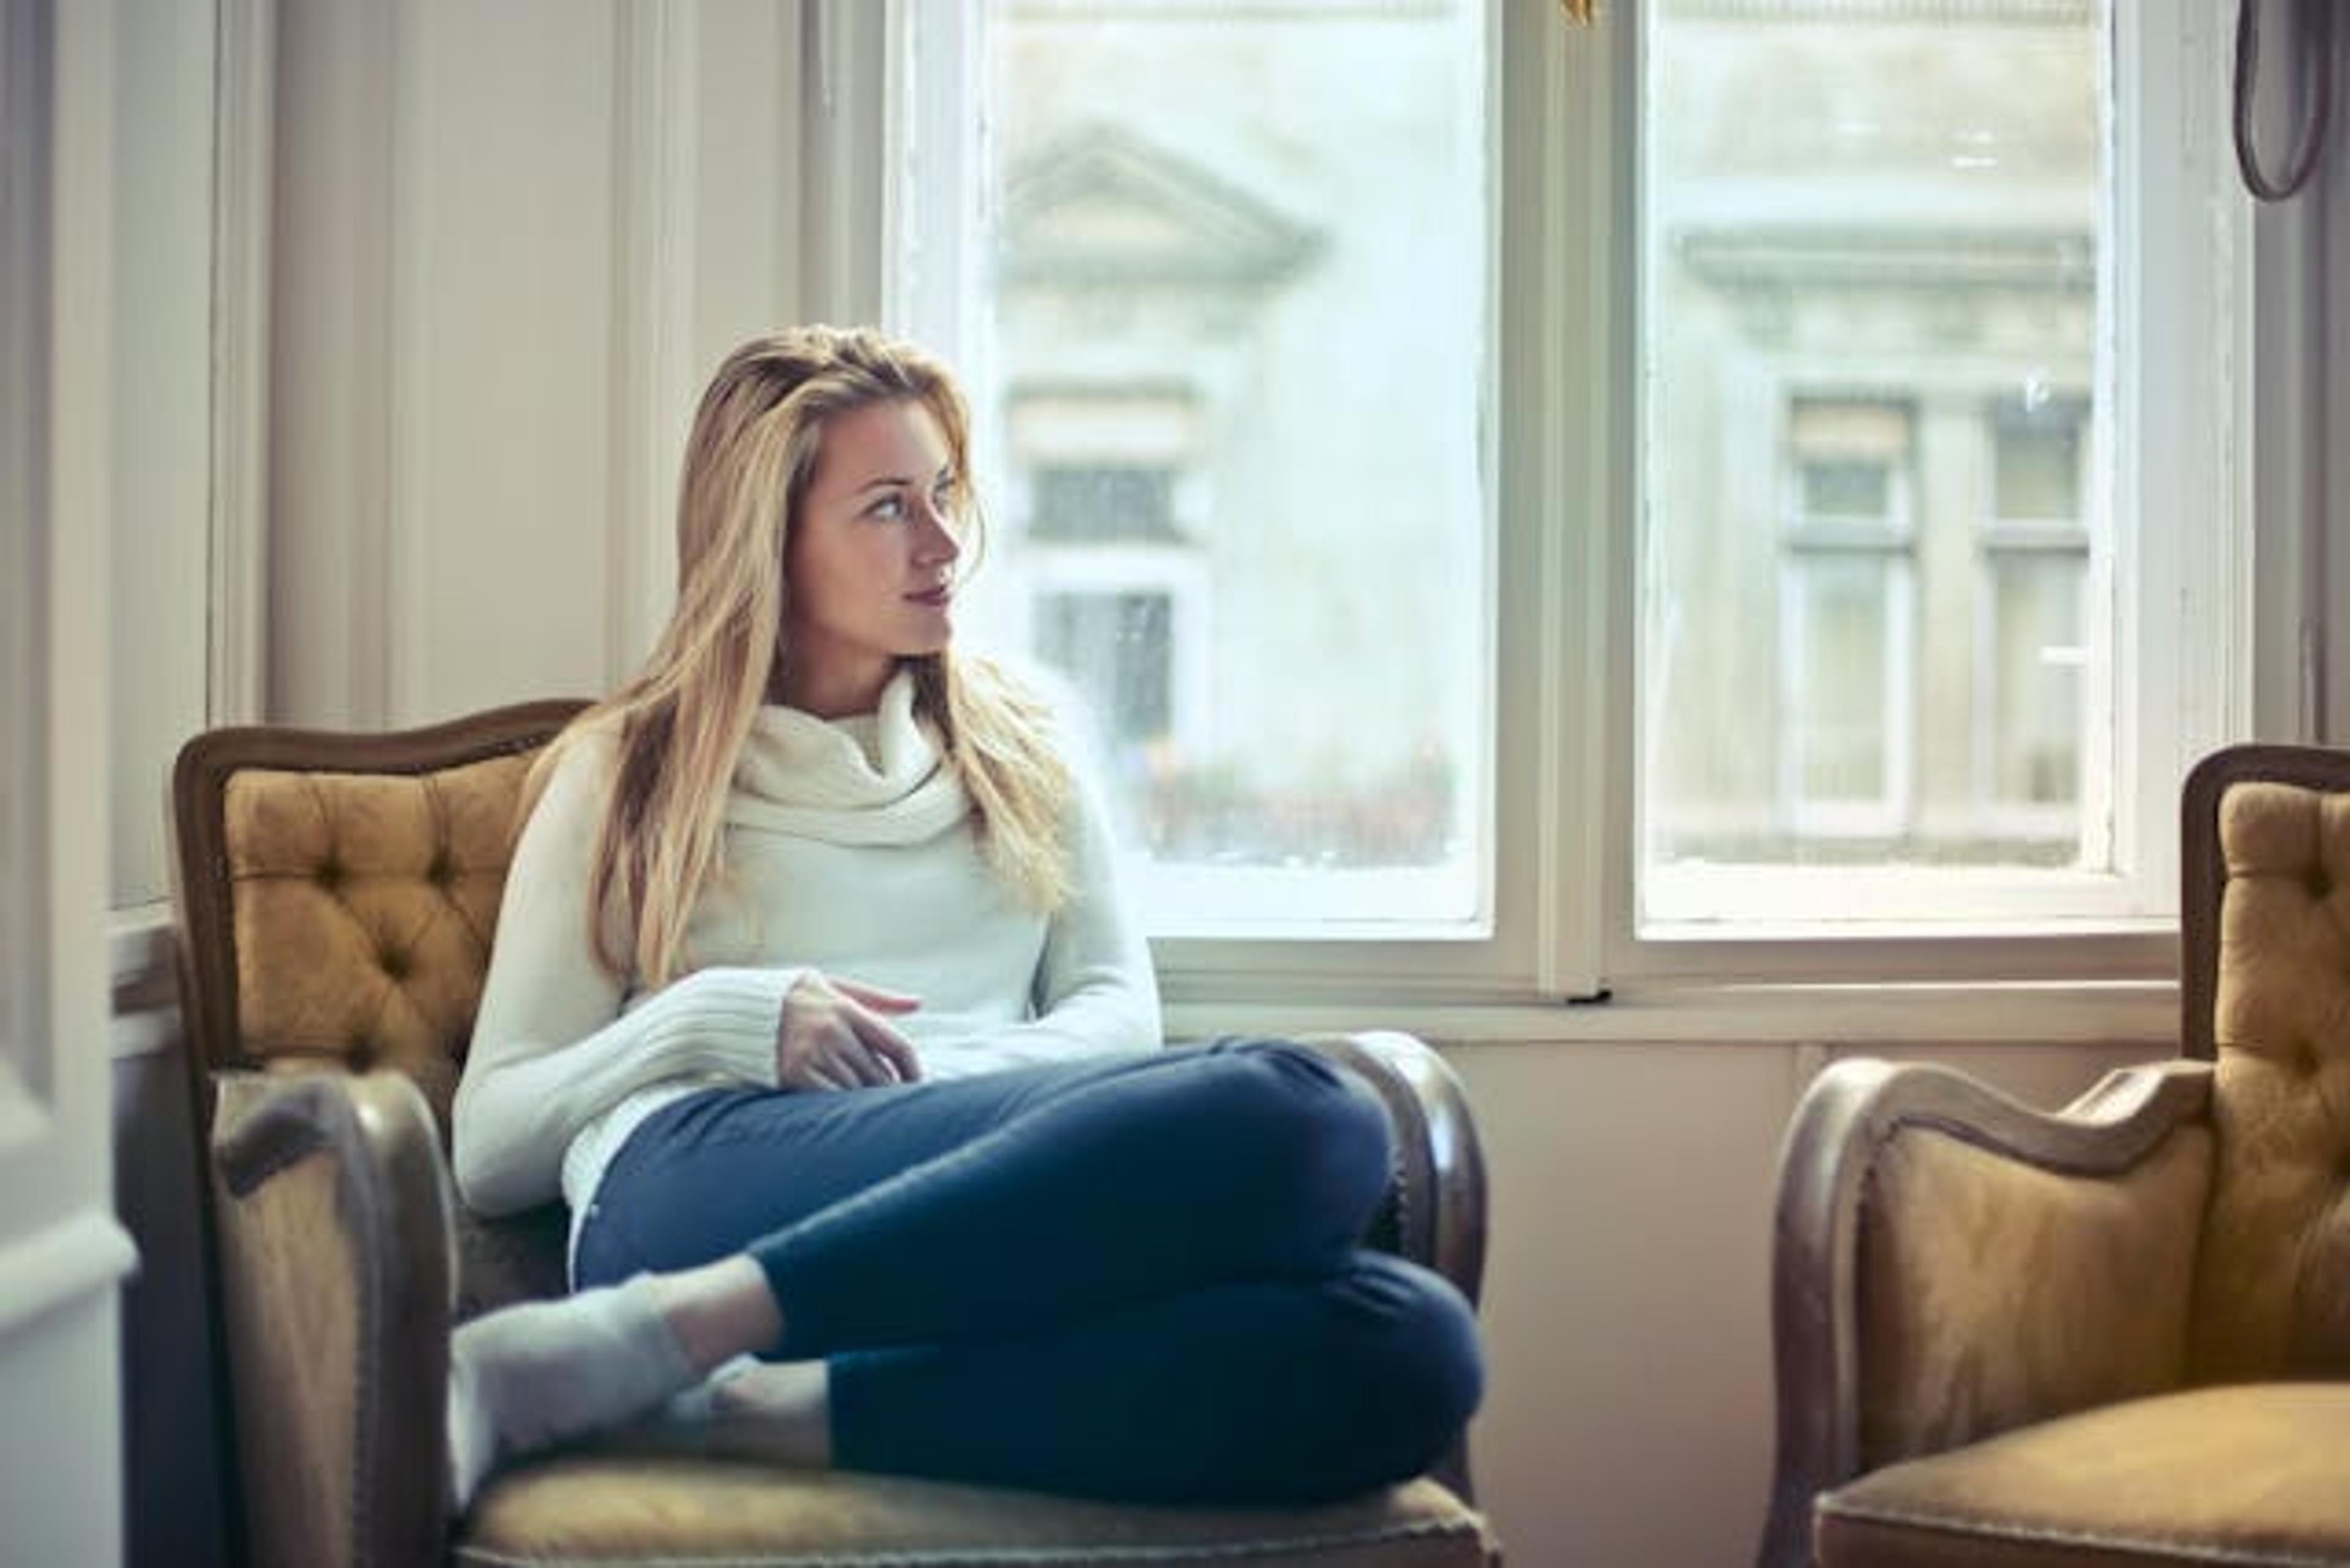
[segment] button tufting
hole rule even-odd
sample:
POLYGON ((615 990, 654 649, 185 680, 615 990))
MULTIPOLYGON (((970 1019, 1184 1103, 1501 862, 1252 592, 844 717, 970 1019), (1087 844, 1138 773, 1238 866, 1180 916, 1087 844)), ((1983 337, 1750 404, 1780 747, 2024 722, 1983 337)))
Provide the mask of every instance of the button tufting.
POLYGON ((345 1054, 348 1064, 355 1070, 365 1071, 373 1066, 378 1055, 378 1045, 372 1036, 365 1033, 352 1034, 348 1044, 345 1054))
POLYGON ((2312 864, 2304 877, 2303 885, 2312 900, 2322 901, 2329 897, 2334 888, 2334 880, 2327 867, 2322 861, 2312 864))
POLYGON ((387 947, 378 954, 379 968, 393 981, 404 981, 412 971, 412 955, 404 949, 387 947))
POLYGON ((345 870, 339 860, 330 857, 320 862, 313 874, 313 878, 317 885, 331 893, 339 888, 345 878, 345 870))
POLYGON ((428 882, 436 888, 446 890, 455 878, 454 867, 444 851, 436 853, 427 867, 425 875, 428 882))

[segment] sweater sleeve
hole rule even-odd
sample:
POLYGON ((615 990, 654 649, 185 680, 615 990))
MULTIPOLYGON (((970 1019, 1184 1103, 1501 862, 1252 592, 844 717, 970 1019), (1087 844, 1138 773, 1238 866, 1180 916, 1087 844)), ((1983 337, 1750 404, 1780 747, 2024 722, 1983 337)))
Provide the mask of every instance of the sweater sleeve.
POLYGON ((990 1053, 1000 1065, 1009 1066, 1115 1051, 1159 1048, 1162 1043, 1160 1007, 1151 957, 1141 928, 1121 894, 1105 808, 1092 775, 1072 764, 1076 777, 1070 811, 1071 893, 1050 924, 1034 986, 1032 1020, 989 1037, 990 1053))
POLYGON ((556 1198, 565 1151, 581 1130, 637 1090, 683 1075, 708 1075, 769 1085, 775 1083, 775 1043, 783 998, 803 971, 794 969, 712 968, 697 971, 631 1005, 623 986, 596 961, 589 939, 588 903, 591 857, 612 768, 611 746, 591 736, 560 762, 525 826, 509 870, 481 1005, 452 1113, 452 1164, 459 1194, 470 1209, 490 1215, 511 1213, 556 1198))

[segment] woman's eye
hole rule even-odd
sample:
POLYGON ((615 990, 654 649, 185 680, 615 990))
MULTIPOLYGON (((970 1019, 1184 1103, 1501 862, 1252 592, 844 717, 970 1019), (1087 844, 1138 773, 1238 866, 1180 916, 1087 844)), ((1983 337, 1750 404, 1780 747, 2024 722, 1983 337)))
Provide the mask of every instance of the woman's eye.
POLYGON ((896 520, 903 517, 907 512, 903 496, 893 493, 880 498, 869 509, 869 514, 886 520, 896 520))

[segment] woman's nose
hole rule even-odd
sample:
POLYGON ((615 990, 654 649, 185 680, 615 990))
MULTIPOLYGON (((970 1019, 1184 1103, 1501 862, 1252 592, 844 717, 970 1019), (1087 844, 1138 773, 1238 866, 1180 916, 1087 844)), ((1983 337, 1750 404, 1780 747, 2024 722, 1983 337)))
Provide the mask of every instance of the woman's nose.
POLYGON ((962 548, 957 534, 958 520, 949 510, 926 501, 922 508, 922 526, 917 547, 925 558, 946 562, 958 558, 962 548))

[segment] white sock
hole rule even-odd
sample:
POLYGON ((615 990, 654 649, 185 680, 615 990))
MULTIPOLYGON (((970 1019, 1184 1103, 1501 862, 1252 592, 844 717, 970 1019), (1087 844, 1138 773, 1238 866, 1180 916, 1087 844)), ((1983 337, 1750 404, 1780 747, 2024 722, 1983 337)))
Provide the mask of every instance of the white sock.
POLYGON ((670 1398, 661 1414, 671 1420, 688 1426, 708 1422, 715 1412, 719 1388, 763 1365, 754 1355, 746 1353, 733 1357, 715 1367, 700 1382, 670 1398))
POLYGON ((453 1508, 463 1511, 489 1470, 504 1460, 643 1415, 702 1380, 654 1301, 650 1276, 640 1274, 617 1285, 494 1312, 461 1326, 452 1337, 448 1406, 448 1431, 453 1508))

